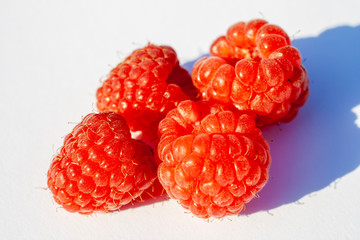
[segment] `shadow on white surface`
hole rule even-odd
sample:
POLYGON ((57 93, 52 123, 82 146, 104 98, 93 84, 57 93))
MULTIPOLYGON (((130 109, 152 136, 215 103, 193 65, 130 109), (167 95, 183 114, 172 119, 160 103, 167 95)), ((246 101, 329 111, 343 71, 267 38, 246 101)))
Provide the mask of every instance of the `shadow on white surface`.
MULTIPOLYGON (((250 214, 260 211, 267 211, 289 203, 296 202, 303 197, 328 186, 335 181, 333 185, 336 189, 336 183, 341 177, 354 170, 360 163, 360 130, 354 122, 357 116, 351 110, 360 103, 360 73, 359 69, 360 59, 360 26, 354 27, 342 26, 327 30, 317 37, 299 39, 293 41, 293 45, 299 49, 303 57, 303 63, 308 71, 310 82, 310 97, 306 105, 301 109, 299 114, 292 122, 264 128, 264 137, 270 141, 272 164, 270 171, 271 178, 266 186, 260 193, 260 198, 252 200, 247 206, 243 214, 250 214)), ((190 71, 195 61, 182 65, 190 71)))

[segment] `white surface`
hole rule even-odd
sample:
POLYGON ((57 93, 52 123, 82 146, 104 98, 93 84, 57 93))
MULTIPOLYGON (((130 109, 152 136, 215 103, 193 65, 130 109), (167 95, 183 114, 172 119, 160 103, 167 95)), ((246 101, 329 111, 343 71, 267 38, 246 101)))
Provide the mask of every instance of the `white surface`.
POLYGON ((360 60, 360 30, 359 1, 318 1, 308 0, 299 2, 281 1, 192 1, 99 1, 9 1, 0 1, 0 147, 0 227, 1 239, 358 239, 360 235, 360 189, 359 185, 360 179, 360 130, 354 123, 356 116, 351 110, 360 103, 360 74, 358 67, 360 60), (270 171, 272 176, 268 184, 260 194, 261 198, 252 200, 243 215, 207 222, 184 213, 184 209, 174 201, 159 202, 110 214, 98 214, 87 216, 67 213, 52 201, 50 192, 41 188, 46 187, 46 173, 53 155, 62 144, 63 138, 73 127, 84 115, 95 110, 95 92, 104 76, 127 54, 150 41, 156 44, 168 44, 175 48, 182 63, 189 68, 194 60, 207 52, 212 41, 233 23, 263 17, 270 22, 282 26, 295 39, 294 44, 302 52, 311 81, 311 97, 294 122, 266 129, 264 134, 268 140, 272 140, 271 149, 273 164, 270 171))

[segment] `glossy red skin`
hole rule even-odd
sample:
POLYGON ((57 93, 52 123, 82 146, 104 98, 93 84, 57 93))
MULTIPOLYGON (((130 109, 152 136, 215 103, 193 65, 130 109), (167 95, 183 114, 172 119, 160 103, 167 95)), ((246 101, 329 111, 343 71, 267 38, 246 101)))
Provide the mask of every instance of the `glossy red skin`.
POLYGON ((292 43, 284 30, 278 26, 267 23, 267 21, 259 19, 255 19, 248 22, 239 22, 231 26, 228 30, 226 36, 221 36, 216 40, 214 42, 210 48, 211 55, 220 57, 234 64, 239 60, 245 58, 251 58, 255 59, 268 57, 273 51, 281 47, 290 45, 292 43))
POLYGON ((189 99, 180 103, 177 108, 170 111, 164 119, 160 122, 158 132, 160 139, 158 147, 158 153, 161 163, 158 168, 158 178, 170 197, 179 201, 184 208, 188 209, 195 215, 202 218, 216 217, 221 218, 229 214, 238 214, 243 208, 263 187, 266 183, 268 178, 268 172, 271 160, 268 145, 263 138, 260 130, 256 128, 254 119, 249 114, 237 114, 232 111, 224 110, 218 105, 212 105, 207 101, 194 102, 189 99))
POLYGON ((200 59, 194 66, 192 76, 194 85, 201 93, 202 100, 213 100, 227 104, 232 104, 241 111, 253 111, 258 116, 257 121, 258 126, 270 125, 279 122, 288 122, 295 117, 300 107, 304 105, 309 95, 309 80, 306 70, 301 64, 301 56, 298 50, 292 46, 289 37, 280 27, 270 24, 263 20, 253 20, 247 23, 242 22, 235 24, 229 28, 227 34, 218 38, 213 44, 210 51, 213 56, 200 59))
POLYGON ((97 106, 100 111, 113 111, 122 115, 128 123, 132 131, 142 131, 142 139, 154 142, 156 138, 157 125, 167 112, 173 108, 181 101, 197 95, 197 90, 193 87, 191 79, 187 71, 180 66, 176 53, 170 46, 157 46, 150 43, 148 46, 136 50, 122 62, 110 72, 109 77, 97 91, 97 106))
POLYGON ((53 160, 49 169, 47 176, 48 178, 47 183, 49 188, 52 192, 56 202, 69 212, 77 212, 83 214, 90 214, 96 211, 101 211, 105 212, 114 211, 138 198, 142 193, 152 185, 156 178, 156 165, 153 158, 154 154, 151 148, 140 140, 135 140, 131 139, 130 130, 124 118, 118 114, 110 112, 105 112, 98 114, 93 113, 88 115, 65 137, 64 144, 59 153, 53 160))

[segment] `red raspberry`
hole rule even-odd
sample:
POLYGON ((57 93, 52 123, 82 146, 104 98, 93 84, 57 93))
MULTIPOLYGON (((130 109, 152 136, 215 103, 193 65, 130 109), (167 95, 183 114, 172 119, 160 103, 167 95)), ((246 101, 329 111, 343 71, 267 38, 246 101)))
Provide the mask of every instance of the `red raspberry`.
POLYGON ((182 206, 189 210, 198 217, 206 218, 211 217, 221 218, 228 214, 238 214, 243 208, 245 203, 249 202, 266 183, 268 178, 268 170, 271 162, 268 145, 263 138, 260 130, 256 128, 254 119, 246 114, 236 113, 218 108, 210 107, 208 102, 194 102, 189 99, 180 103, 177 108, 170 111, 164 119, 160 122, 158 132, 160 139, 158 147, 158 154, 162 162, 158 168, 158 177, 161 183, 171 198, 179 200, 182 206))
POLYGON ((168 111, 176 106, 178 102, 190 98, 184 94, 180 87, 184 87, 192 96, 192 81, 187 71, 180 66, 176 53, 171 47, 165 46, 158 46, 150 44, 148 46, 136 50, 121 63, 111 71, 109 77, 97 91, 97 106, 100 111, 113 111, 124 116, 132 131, 141 131, 144 139, 152 141, 156 138, 157 127, 160 120, 165 116, 168 111))
POLYGON ((153 159, 153 152, 151 148, 140 140, 132 140, 129 128, 124 118, 118 114, 110 112, 105 112, 98 114, 89 114, 65 137, 64 144, 59 153, 53 160, 47 175, 48 179, 48 186, 54 196, 55 201, 64 207, 68 212, 78 212, 84 214, 89 214, 95 211, 113 211, 130 202, 136 198, 145 190, 150 187, 156 178, 156 165, 153 159))
POLYGON ((278 26, 266 23, 267 21, 259 19, 249 21, 248 23, 243 22, 239 22, 231 26, 228 30, 226 36, 220 36, 212 45, 210 49, 211 55, 217 56, 235 64, 239 60, 246 58, 252 58, 256 60, 260 60, 257 58, 266 58, 274 51, 279 48, 290 45, 292 43, 284 30, 278 26))
POLYGON ((228 104, 232 104, 240 110, 254 111, 258 116, 258 126, 274 124, 279 121, 289 121, 296 116, 299 108, 305 104, 309 94, 309 82, 306 70, 301 64, 301 56, 298 50, 290 44, 289 36, 279 27, 268 23, 263 20, 253 20, 248 23, 240 22, 230 27, 226 35, 217 39, 211 47, 211 54, 216 56, 201 58, 194 66, 192 76, 195 87, 199 89, 202 94, 203 99, 213 99, 228 104))

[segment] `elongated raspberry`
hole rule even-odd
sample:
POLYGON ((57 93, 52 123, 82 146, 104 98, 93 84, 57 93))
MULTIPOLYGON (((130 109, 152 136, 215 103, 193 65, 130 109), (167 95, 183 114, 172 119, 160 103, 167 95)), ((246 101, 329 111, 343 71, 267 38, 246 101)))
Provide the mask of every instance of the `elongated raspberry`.
POLYGON ((305 104, 309 95, 309 82, 307 72, 301 64, 301 56, 298 50, 290 44, 289 37, 280 27, 270 24, 263 20, 253 20, 248 23, 241 22, 234 25, 229 28, 226 36, 219 37, 213 44, 210 51, 213 56, 200 59, 194 66, 192 74, 193 83, 199 90, 203 99, 207 100, 212 99, 227 104, 232 104, 238 109, 244 111, 252 111, 258 115, 257 126, 269 125, 280 121, 285 122, 292 120, 296 115, 299 108, 305 104))
POLYGON ((64 207, 68 212, 77 212, 83 214, 89 214, 95 211, 114 211, 136 199, 145 190, 150 187, 156 178, 156 165, 153 158, 153 152, 151 148, 140 140, 135 140, 131 139, 130 130, 124 118, 118 114, 110 112, 106 112, 98 114, 89 114, 65 137, 64 144, 59 153, 53 160, 47 175, 48 179, 47 183, 49 188, 52 192, 56 202, 64 207))
POLYGON ((189 99, 180 103, 176 109, 171 110, 159 125, 158 133, 160 137, 160 142, 158 146, 158 155, 162 162, 158 168, 158 178, 170 197, 179 200, 184 208, 188 209, 197 216, 204 218, 212 217, 221 218, 229 214, 238 214, 243 208, 245 203, 249 202, 266 183, 268 178, 268 170, 271 162, 268 145, 263 138, 260 130, 256 128, 254 119, 250 115, 237 113, 212 106, 207 102, 194 102, 189 99))
POLYGON ((159 121, 165 116, 168 111, 176 106, 178 102, 189 98, 181 89, 182 86, 191 96, 195 95, 193 90, 191 78, 185 69, 180 66, 176 53, 171 47, 165 46, 158 46, 150 44, 148 46, 136 50, 122 62, 110 72, 109 77, 97 91, 97 106, 100 111, 113 111, 122 115, 128 123, 132 131, 141 131, 144 139, 152 141, 156 138, 156 132, 159 121))

